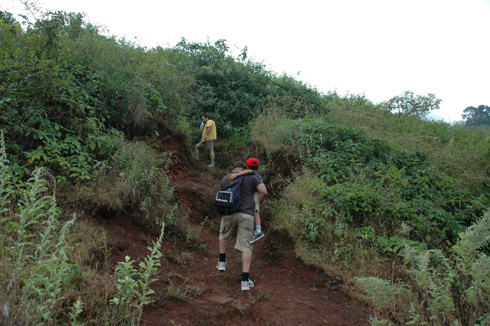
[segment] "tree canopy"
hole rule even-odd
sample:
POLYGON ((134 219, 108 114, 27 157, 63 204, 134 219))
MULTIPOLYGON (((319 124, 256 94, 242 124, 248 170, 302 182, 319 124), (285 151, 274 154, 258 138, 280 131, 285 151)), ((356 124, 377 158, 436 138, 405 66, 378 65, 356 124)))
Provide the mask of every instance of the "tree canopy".
POLYGON ((490 106, 484 105, 479 105, 478 108, 471 106, 466 108, 462 116, 465 121, 466 126, 475 126, 490 125, 490 106))
POLYGON ((390 112, 395 113, 399 115, 411 116, 424 117, 432 111, 439 109, 439 107, 441 100, 436 98, 435 95, 430 93, 424 96, 422 95, 417 95, 410 91, 406 91, 402 95, 394 97, 387 101, 383 105, 384 109, 390 112))

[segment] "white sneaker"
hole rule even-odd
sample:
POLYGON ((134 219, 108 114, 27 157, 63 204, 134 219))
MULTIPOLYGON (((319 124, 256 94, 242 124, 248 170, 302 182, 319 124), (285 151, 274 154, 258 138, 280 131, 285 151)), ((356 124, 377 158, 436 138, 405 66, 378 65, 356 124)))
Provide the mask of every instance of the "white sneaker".
POLYGON ((226 262, 223 262, 219 261, 216 267, 218 271, 226 271, 226 262))
POLYGON ((249 279, 248 281, 242 281, 241 284, 241 290, 243 291, 247 291, 254 287, 254 283, 253 281, 249 279))
POLYGON ((209 167, 215 167, 215 165, 216 164, 212 163, 207 166, 209 167))

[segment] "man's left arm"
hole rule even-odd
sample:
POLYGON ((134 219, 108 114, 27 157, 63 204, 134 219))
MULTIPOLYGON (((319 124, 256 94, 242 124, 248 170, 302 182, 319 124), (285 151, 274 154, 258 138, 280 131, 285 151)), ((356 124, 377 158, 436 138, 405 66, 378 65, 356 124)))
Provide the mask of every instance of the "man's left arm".
POLYGON ((257 185, 257 188, 256 188, 259 193, 259 200, 261 204, 264 200, 265 200, 268 195, 267 189, 266 188, 264 184, 265 183, 259 183, 261 184, 257 185))

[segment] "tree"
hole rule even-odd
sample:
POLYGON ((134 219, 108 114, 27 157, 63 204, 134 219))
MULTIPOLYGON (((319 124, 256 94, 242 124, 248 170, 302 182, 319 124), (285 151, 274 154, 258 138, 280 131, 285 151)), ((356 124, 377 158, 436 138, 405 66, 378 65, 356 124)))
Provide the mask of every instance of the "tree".
POLYGON ((466 121, 466 126, 475 126, 490 125, 490 106, 484 105, 480 105, 476 108, 471 106, 466 108, 463 112, 462 118, 466 121))
POLYGON ((14 26, 19 23, 12 17, 12 14, 6 11, 0 11, 0 21, 3 21, 3 23, 14 26))
POLYGON ((441 100, 436 98, 435 95, 430 93, 425 96, 417 95, 410 91, 406 91, 403 95, 394 97, 387 101, 383 103, 383 108, 388 111, 393 113, 397 113, 398 115, 424 117, 429 113, 434 110, 438 110, 441 100))

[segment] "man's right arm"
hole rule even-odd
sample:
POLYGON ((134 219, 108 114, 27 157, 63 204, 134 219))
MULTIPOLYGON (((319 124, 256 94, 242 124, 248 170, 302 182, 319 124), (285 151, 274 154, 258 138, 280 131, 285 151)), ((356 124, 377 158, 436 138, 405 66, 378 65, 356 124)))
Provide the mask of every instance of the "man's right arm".
POLYGON ((250 170, 243 170, 243 171, 236 173, 231 174, 229 178, 231 180, 233 180, 238 177, 241 176, 245 175, 252 174, 252 171, 250 170))

